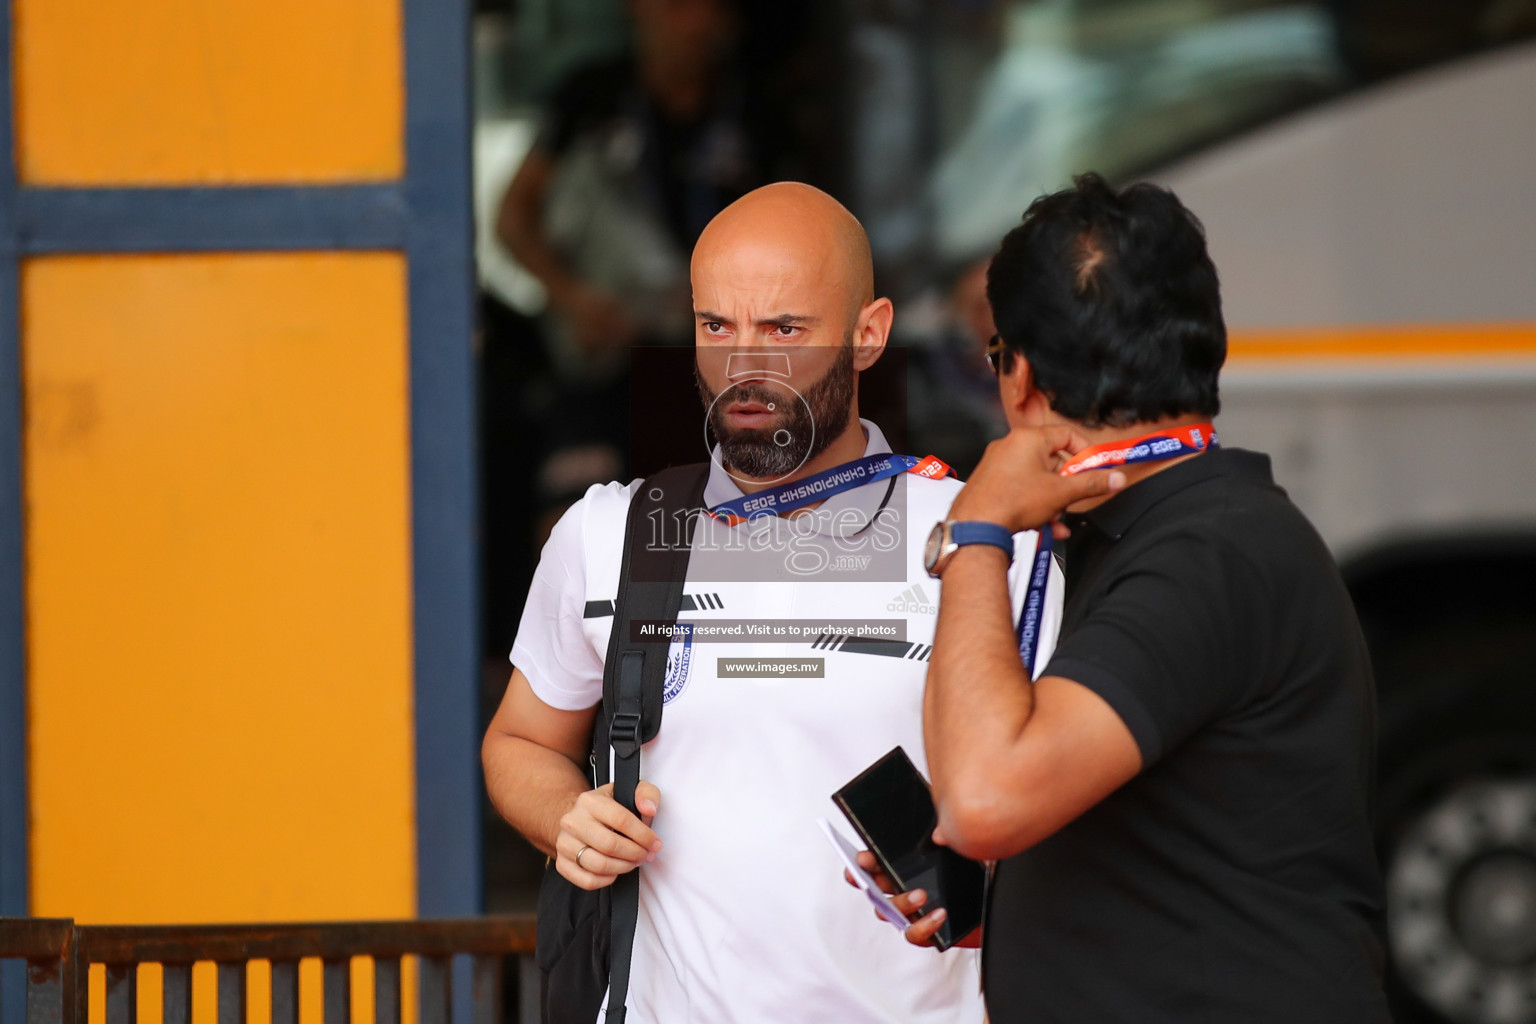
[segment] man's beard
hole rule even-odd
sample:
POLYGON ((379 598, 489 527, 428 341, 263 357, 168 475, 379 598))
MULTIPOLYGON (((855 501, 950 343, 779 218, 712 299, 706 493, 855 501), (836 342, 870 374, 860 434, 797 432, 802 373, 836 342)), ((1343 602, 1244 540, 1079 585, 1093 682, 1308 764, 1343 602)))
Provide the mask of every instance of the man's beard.
POLYGON ((853 344, 842 345, 832 366, 803 392, 804 403, 786 388, 775 387, 760 379, 729 386, 727 400, 721 403, 695 367, 697 387, 709 414, 709 424, 719 442, 725 468, 750 478, 771 479, 788 475, 823 452, 847 427, 854 390, 853 344), (763 428, 733 428, 727 423, 723 406, 736 403, 776 404, 777 414, 773 423, 763 428), (778 445, 773 438, 781 429, 789 434, 788 444, 778 445))

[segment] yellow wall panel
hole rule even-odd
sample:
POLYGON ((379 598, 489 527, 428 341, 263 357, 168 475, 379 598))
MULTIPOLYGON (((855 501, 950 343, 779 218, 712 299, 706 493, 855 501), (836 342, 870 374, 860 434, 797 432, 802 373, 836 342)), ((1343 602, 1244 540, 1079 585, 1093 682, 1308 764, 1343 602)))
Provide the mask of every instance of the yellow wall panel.
POLYGON ((318 182, 398 178, 403 168, 403 67, 400 0, 143 0, 105 4, 88 0, 14 0, 17 160, 23 182, 46 184, 130 184, 318 182))
POLYGON ((23 274, 32 913, 92 923, 234 921, 412 916, 415 902, 407 346, 404 260, 393 253, 69 257, 31 260, 23 274))

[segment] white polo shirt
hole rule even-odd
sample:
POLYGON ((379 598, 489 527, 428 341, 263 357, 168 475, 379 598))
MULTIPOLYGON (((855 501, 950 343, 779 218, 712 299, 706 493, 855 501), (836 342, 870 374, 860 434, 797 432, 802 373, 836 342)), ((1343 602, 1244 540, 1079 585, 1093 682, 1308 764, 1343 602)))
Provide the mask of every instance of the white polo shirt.
MULTIPOLYGON (((923 546, 932 524, 944 518, 961 484, 904 474, 838 494, 821 505, 814 534, 806 522, 769 517, 735 527, 704 517, 696 528, 680 621, 705 624, 899 620, 906 634, 899 640, 861 638, 845 631, 819 631, 794 642, 749 638, 672 644, 661 733, 642 751, 642 775, 662 792, 654 827, 665 847, 643 870, 629 1003, 634 1024, 780 1024, 788 1020, 865 1024, 976 1024, 984 1019, 975 951, 954 949, 942 954, 911 946, 849 885, 815 821, 829 817, 854 839, 829 795, 899 743, 926 775, 920 708, 940 588, 923 570, 923 546), (809 659, 818 676, 735 673, 722 660, 786 659, 809 659), (797 553, 797 570, 743 573, 739 563, 765 553, 782 566, 789 546, 797 553)), ((628 507, 637 483, 594 486, 560 519, 543 550, 511 656, 539 698, 556 709, 583 710, 600 702, 628 507)), ((1053 564, 1037 665, 1047 664, 1060 622, 1062 579, 1053 564)), ((1018 534, 1009 578, 1017 617, 1037 537, 1018 534)), ((704 498, 711 507, 742 493, 719 465, 718 449, 704 498)), ((868 455, 890 451, 877 426, 864 420, 868 455)))

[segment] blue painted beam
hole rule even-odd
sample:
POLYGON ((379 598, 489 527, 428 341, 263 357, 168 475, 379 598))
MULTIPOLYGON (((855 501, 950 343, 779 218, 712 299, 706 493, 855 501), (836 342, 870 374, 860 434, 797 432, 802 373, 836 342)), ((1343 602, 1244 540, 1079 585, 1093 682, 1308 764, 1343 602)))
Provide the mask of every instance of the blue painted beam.
MULTIPOLYGON (((0 252, 0 916, 26 915, 29 910, 28 775, 27 758, 25 572, 23 538, 22 428, 19 289, 19 267, 15 259, 0 252)), ((12 129, 12 3, 0 0, 0 239, 13 237, 16 187, 12 129)), ((24 970, 19 962, 0 963, 0 1024, 25 1024, 24 970)))
MULTIPOLYGON (((18 269, 15 260, 0 255, 0 916, 27 916, 29 909, 28 776, 27 756, 25 571, 23 539, 22 429, 19 338, 18 269)), ((0 1023, 22 1024, 25 1014, 23 975, 18 961, 0 966, 0 1023)))
POLYGON ((0 245, 8 255, 37 255, 61 253, 399 249, 405 246, 408 213, 403 186, 397 183, 300 186, 95 188, 24 187, 14 191, 9 229, 0 234, 0 245))
POLYGON ((466 0, 404 0, 407 99, 406 110, 409 291, 411 351, 417 850, 418 914, 433 917, 479 913, 482 904, 479 827, 478 702, 479 675, 475 400, 473 223, 471 202, 472 146, 470 3, 466 0))

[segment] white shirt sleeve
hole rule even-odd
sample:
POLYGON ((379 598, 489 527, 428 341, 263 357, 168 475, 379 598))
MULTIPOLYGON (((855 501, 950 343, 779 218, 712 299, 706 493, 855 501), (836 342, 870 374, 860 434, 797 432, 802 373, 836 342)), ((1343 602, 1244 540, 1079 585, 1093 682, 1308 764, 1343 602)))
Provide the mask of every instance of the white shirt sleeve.
MULTIPOLYGON (((595 502, 609 496, 601 492, 611 488, 628 508, 628 489, 619 485, 595 486, 567 510, 554 527, 544 546, 531 585, 509 660, 526 676, 535 695, 551 707, 563 710, 583 710, 595 706, 602 698, 605 651, 597 651, 583 624, 587 597, 587 522, 595 502)), ((622 537, 623 519, 619 520, 619 530, 622 537)), ((603 594, 596 597, 611 599, 613 595, 603 594)))

